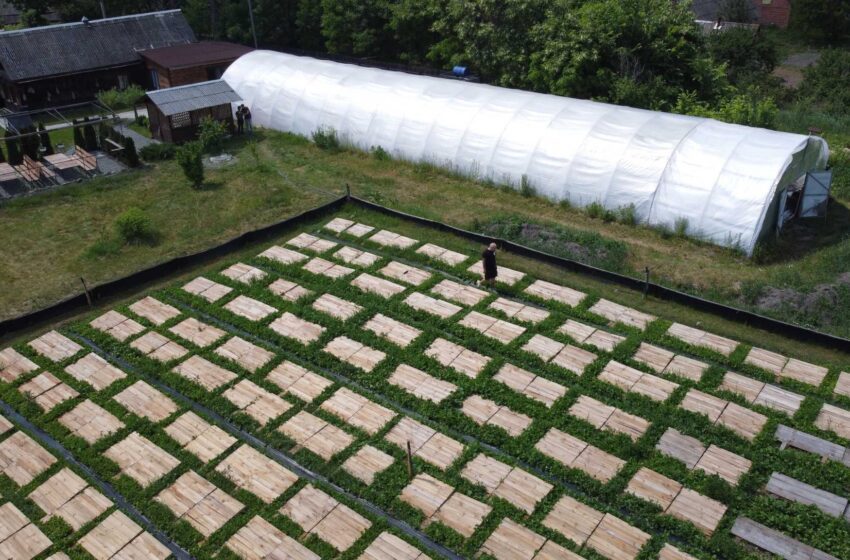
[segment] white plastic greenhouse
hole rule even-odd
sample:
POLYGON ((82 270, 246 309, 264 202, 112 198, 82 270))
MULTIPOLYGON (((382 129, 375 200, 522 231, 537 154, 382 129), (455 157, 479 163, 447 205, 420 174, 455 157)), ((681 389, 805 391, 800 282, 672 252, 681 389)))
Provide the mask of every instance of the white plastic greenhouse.
POLYGON ((320 128, 334 128, 342 142, 364 150, 379 146, 396 157, 411 161, 426 161, 478 178, 518 186, 524 178, 540 195, 582 206, 597 202, 612 210, 634 204, 639 221, 653 225, 686 224, 688 234, 722 245, 735 245, 750 254, 761 237, 776 230, 784 204, 786 189, 810 171, 825 168, 829 151, 824 139, 723 123, 714 120, 651 111, 454 80, 362 67, 267 51, 254 51, 234 61, 223 77, 251 109, 254 125, 309 136, 320 128))

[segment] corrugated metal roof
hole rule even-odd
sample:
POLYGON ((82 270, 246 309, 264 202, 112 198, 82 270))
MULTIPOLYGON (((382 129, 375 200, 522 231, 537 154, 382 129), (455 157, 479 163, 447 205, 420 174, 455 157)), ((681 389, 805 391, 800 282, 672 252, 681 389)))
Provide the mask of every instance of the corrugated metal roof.
POLYGON ((240 101, 241 97, 233 91, 229 85, 221 79, 212 81, 158 90, 147 92, 147 97, 164 115, 168 116, 180 113, 222 105, 240 101))
POLYGON ((231 61, 253 50, 253 48, 237 44, 217 41, 202 41, 202 42, 180 45, 149 50, 141 53, 142 57, 159 66, 172 69, 176 68, 198 66, 224 61, 231 61))
POLYGON ((140 60, 139 51, 150 49, 195 42, 195 34, 179 9, 159 12, 56 25, 4 32, 0 32, 0 63, 10 81, 23 81, 52 76, 82 72, 107 67, 131 64, 140 60))

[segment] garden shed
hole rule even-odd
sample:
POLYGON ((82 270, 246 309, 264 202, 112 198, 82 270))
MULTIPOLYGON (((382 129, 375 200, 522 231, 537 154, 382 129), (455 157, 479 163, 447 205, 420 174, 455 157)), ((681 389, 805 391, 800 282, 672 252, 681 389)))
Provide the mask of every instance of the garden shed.
POLYGON ((710 119, 665 113, 461 81, 357 66, 268 51, 255 51, 240 57, 222 76, 251 109, 255 125, 309 136, 323 128, 333 128, 343 143, 366 151, 380 146, 395 157, 414 162, 425 161, 476 178, 514 186, 526 185, 545 197, 583 207, 596 202, 611 210, 632 208, 639 223, 685 231, 691 236, 752 253, 759 239, 777 231, 788 195, 812 171, 826 168, 828 147, 824 139, 725 123, 710 119))
POLYGON ((196 137, 199 125, 203 119, 208 118, 225 123, 229 131, 233 129, 233 115, 232 104, 241 100, 238 94, 223 80, 214 80, 205 82, 151 91, 147 92, 145 98, 152 136, 157 139, 168 142, 180 143, 192 140, 196 137))

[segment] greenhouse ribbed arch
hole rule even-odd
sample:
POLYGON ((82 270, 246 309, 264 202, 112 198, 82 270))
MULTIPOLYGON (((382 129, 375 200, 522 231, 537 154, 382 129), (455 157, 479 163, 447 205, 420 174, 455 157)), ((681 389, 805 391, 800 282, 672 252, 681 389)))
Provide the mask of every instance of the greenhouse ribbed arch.
POLYGON ((822 138, 736 125, 712 120, 504 88, 460 80, 410 74, 266 51, 255 51, 238 58, 222 76, 252 110, 253 124, 309 137, 319 129, 334 129, 343 143, 366 151, 379 146, 395 157, 414 162, 425 161, 471 177, 519 187, 524 182, 542 196, 583 207, 596 202, 613 211, 633 205, 637 220, 643 224, 686 230, 689 235, 721 245, 738 247, 750 255, 761 238, 776 231, 786 192, 808 172, 825 168, 829 149, 822 138))

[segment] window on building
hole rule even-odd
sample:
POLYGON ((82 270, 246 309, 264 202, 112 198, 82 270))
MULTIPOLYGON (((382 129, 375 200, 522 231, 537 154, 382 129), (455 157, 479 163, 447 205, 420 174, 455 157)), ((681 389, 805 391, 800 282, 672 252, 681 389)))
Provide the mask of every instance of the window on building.
POLYGON ((159 77, 158 72, 155 68, 150 70, 150 74, 152 89, 154 90, 159 89, 159 77))
POLYGON ((129 87, 129 79, 127 74, 118 74, 117 79, 118 77, 118 87, 121 91, 129 87))

